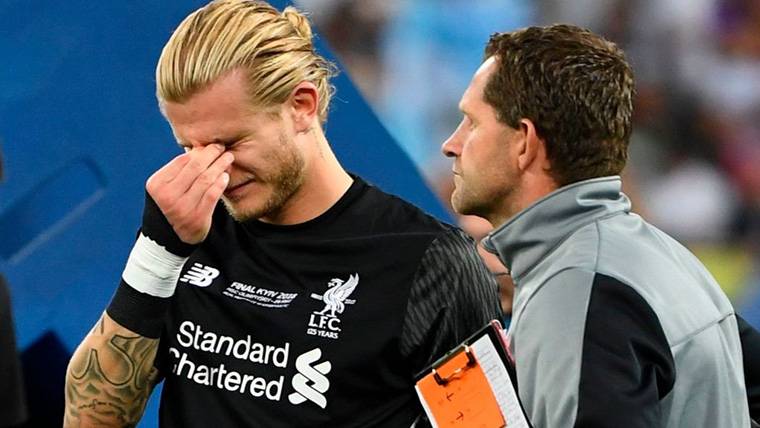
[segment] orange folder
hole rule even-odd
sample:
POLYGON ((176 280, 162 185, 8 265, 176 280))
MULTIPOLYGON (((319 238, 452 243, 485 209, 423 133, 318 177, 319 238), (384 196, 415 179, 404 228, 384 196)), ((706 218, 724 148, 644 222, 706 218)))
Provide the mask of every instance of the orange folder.
POLYGON ((466 427, 471 428, 501 428, 506 426, 506 422, 484 372, 469 347, 464 345, 441 364, 433 368, 431 372, 418 382, 416 387, 427 413, 431 416, 435 426, 442 428, 466 427))
POLYGON ((466 427, 471 428, 532 428, 518 395, 513 380, 515 376, 513 361, 509 354, 507 341, 502 327, 499 321, 493 320, 486 325, 440 359, 427 369, 416 376, 417 382, 415 388, 429 420, 434 428, 466 427))

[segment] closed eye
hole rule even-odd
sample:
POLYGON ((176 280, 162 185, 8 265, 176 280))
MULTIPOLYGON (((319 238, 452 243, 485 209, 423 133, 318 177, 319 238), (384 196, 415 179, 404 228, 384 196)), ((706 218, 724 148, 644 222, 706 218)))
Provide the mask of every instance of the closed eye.
POLYGON ((224 146, 226 151, 227 150, 231 150, 243 141, 242 137, 238 138, 226 139, 215 139, 211 142, 214 144, 219 144, 224 146))

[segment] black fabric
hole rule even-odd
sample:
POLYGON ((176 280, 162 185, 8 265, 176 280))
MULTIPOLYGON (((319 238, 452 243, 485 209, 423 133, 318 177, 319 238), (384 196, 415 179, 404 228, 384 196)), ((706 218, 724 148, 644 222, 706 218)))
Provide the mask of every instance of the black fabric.
POLYGON ((751 417, 756 423, 760 423, 760 333, 755 329, 741 317, 737 315, 737 319, 743 354, 745 383, 749 408, 751 417))
MULTIPOLYGON (((185 265, 219 271, 209 286, 180 282, 170 307, 156 365, 165 376, 159 421, 163 427, 237 426, 288 427, 409 427, 422 410, 413 388, 413 377, 422 362, 436 358, 438 349, 469 335, 468 325, 484 326, 491 314, 489 310, 475 311, 459 323, 443 319, 467 312, 457 305, 476 305, 469 308, 498 308, 494 286, 483 266, 453 269, 464 258, 478 257, 474 246, 465 252, 466 242, 461 235, 416 208, 357 179, 346 194, 324 214, 300 225, 284 226, 251 221, 237 224, 221 207, 215 213, 211 234, 185 265), (450 289, 462 298, 436 301, 447 306, 436 316, 417 325, 407 319, 411 289, 424 285, 436 297, 450 289), (316 398, 300 402, 295 380, 323 364, 323 371, 330 363, 316 398), (344 306, 333 314, 327 302, 328 289, 357 281, 354 289, 341 300, 344 306), (262 360, 254 349, 269 349, 281 359, 262 360), (219 343, 240 343, 237 356, 219 343), (250 387, 256 382, 268 387, 271 395, 250 387), (418 281, 430 269, 437 271, 430 281, 418 281), (409 340, 402 331, 414 333, 419 340, 409 340), (308 355, 313 357, 307 365, 297 363, 308 355), (216 372, 214 383, 205 373, 216 372), (249 383, 237 382, 248 375, 249 383)), ((422 295, 411 299, 425 307, 428 298, 422 295)), ((319 382, 308 378, 306 384, 315 389, 319 382)))
POLYGON ((152 197, 146 191, 145 198, 145 203, 143 212, 142 233, 167 249, 171 253, 181 257, 188 257, 198 246, 185 243, 177 236, 172 227, 152 197))
POLYGON ((482 328, 485 320, 502 318, 499 305, 481 305, 482 302, 498 302, 498 286, 489 272, 484 266, 481 257, 472 250, 476 243, 460 229, 452 229, 433 242, 426 252, 418 269, 411 291, 401 338, 401 352, 413 360, 417 371, 424 369, 475 332, 482 328), (471 287, 472 284, 490 284, 489 287, 471 287), (440 287, 445 283, 447 287, 440 287))
POLYGON ((4 278, 0 275, 0 427, 7 427, 16 425, 26 420, 27 414, 19 355, 16 346, 14 328, 9 291, 4 278))
POLYGON ((596 273, 594 278, 585 325, 578 399, 578 409, 575 427, 607 427, 648 428, 660 426, 661 419, 659 401, 672 390, 675 380, 675 364, 666 338, 658 318, 646 301, 632 288, 614 278, 596 273))
POLYGON ((21 357, 26 393, 27 421, 15 428, 37 428, 60 427, 62 423, 61 419, 65 409, 65 374, 72 356, 71 351, 68 347, 55 332, 48 330, 43 333, 23 350, 21 357))
POLYGON ((171 298, 162 298, 143 293, 134 289, 122 279, 106 311, 109 316, 120 325, 142 336, 156 339, 160 337, 169 304, 171 298))
MULTIPOLYGON (((137 291, 122 279, 106 311, 111 318, 119 324, 140 335, 150 338, 159 338, 164 322, 170 299, 153 296, 137 291)), ((172 227, 154 200, 146 191, 141 233, 165 248, 171 253, 181 257, 187 257, 199 246, 185 243, 177 236, 172 227)))

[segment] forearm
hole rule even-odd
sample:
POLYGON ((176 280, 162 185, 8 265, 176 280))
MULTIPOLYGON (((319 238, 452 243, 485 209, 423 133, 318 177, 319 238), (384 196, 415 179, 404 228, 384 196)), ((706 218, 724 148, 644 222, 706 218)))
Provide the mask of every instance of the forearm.
POLYGON ((141 336, 119 325, 105 313, 76 350, 69 364, 66 375, 64 427, 122 427, 135 426, 143 414, 146 403, 158 377, 158 373, 153 364, 157 352, 159 340, 141 336))
POLYGON ((141 417, 150 394, 158 378, 154 363, 157 354, 161 329, 183 265, 197 246, 209 233, 214 209, 229 180, 225 170, 235 159, 219 144, 179 156, 152 175, 146 184, 146 200, 141 231, 129 257, 118 288, 107 310, 73 355, 67 370, 66 378, 64 427, 114 427, 135 426, 141 417), (170 212, 171 222, 165 215, 170 212))

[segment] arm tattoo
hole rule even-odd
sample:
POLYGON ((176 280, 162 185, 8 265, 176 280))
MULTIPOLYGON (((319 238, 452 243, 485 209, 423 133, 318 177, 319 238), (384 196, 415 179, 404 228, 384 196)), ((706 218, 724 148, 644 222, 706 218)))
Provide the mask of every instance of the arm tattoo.
POLYGON ((148 399, 158 377, 158 372, 153 366, 158 346, 158 339, 152 339, 137 335, 121 327, 103 315, 73 357, 68 369, 66 387, 65 427, 86 427, 135 426, 141 417, 148 399))

